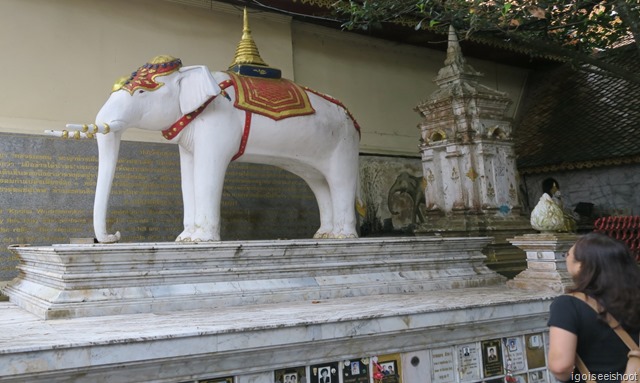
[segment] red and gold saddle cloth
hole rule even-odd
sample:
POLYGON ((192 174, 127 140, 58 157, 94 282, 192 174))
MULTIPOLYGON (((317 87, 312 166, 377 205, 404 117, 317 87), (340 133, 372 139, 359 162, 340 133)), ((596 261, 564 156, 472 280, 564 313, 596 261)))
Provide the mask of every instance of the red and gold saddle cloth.
POLYGON ((279 120, 290 117, 307 115, 315 113, 315 112, 304 89, 292 82, 286 79, 270 79, 255 77, 238 75, 232 72, 228 72, 236 92, 237 96, 234 105, 238 108, 246 111, 260 114, 275 120, 279 120))

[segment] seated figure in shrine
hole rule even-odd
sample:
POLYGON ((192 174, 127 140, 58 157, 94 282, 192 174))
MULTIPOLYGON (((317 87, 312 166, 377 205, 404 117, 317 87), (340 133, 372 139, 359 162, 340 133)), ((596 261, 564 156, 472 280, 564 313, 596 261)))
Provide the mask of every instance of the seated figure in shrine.
POLYGON ((571 212, 565 210, 563 205, 562 198, 558 182, 552 178, 547 178, 542 183, 543 192, 538 203, 533 210, 531 214, 531 223, 533 228, 545 232, 575 232, 577 228, 576 220, 571 212))

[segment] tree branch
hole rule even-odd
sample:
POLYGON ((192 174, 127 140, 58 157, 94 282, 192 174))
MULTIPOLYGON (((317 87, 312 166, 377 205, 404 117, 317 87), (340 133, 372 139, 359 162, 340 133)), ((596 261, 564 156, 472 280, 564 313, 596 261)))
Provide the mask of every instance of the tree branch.
POLYGON ((640 84, 640 76, 634 72, 627 70, 623 67, 581 52, 567 49, 559 45, 545 43, 541 41, 529 41, 522 39, 515 35, 511 35, 514 41, 525 44, 534 49, 541 51, 560 58, 566 58, 566 61, 577 67, 589 72, 596 73, 596 71, 586 69, 584 64, 598 68, 603 70, 597 73, 604 76, 613 77, 640 84))
POLYGON ((633 14, 633 11, 629 5, 626 0, 618 0, 614 3, 620 17, 623 21, 629 28, 634 38, 636 47, 640 52, 640 21, 638 18, 638 14, 633 14))

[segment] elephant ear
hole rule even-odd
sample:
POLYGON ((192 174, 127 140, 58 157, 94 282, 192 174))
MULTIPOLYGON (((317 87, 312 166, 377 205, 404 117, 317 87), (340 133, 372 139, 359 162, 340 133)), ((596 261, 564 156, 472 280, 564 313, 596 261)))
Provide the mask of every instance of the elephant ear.
POLYGON ((221 89, 209 70, 206 66, 188 66, 180 69, 182 76, 179 85, 179 101, 182 114, 186 114, 194 111, 207 101, 208 99, 221 93, 221 89))

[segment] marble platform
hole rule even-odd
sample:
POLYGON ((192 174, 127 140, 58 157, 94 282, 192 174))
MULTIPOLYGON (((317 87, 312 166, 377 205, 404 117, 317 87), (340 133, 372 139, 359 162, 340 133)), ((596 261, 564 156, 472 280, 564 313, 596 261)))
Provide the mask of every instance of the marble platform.
POLYGON ((382 238, 332 241, 300 240, 197 243, 90 244, 12 247, 20 259, 19 276, 3 289, 10 301, 0 302, 0 382, 152 382, 279 383, 284 371, 299 371, 300 382, 317 383, 318 366, 333 366, 335 383, 342 381, 352 359, 368 364, 374 358, 393 358, 403 383, 439 383, 462 380, 470 382, 505 380, 507 357, 518 370, 514 372, 527 381, 552 382, 546 368, 544 342, 549 304, 556 293, 507 288, 504 278, 485 266, 482 250, 492 238, 418 238, 382 238), (489 347, 501 350, 506 365, 483 360, 489 347), (537 350, 533 355, 528 348, 534 338, 537 350), (510 351, 512 342, 518 352, 510 351))
MULTIPOLYGON (((552 294, 509 289, 502 284, 493 286, 370 296, 335 298, 280 303, 197 309, 163 313, 143 313, 111 316, 45 320, 9 302, 0 302, 0 382, 184 382, 198 379, 233 376, 236 383, 274 383, 274 369, 346 360, 385 353, 402 353, 403 383, 430 383, 442 381, 437 374, 456 373, 454 361, 443 370, 441 354, 443 349, 454 358, 460 349, 457 345, 510 336, 521 336, 525 343, 527 334, 544 332, 552 294)), ((534 371, 536 375, 548 374, 544 368, 534 371)))
POLYGON ((222 307, 304 301, 308 302, 339 298, 375 296, 383 303, 387 295, 502 284, 505 279, 486 267, 482 249, 492 238, 451 238, 423 237, 419 238, 372 238, 348 240, 296 240, 201 243, 169 243, 103 244, 35 246, 17 246, 10 248, 20 259, 19 276, 2 290, 14 304, 44 319, 54 319, 144 313, 161 313, 199 309, 216 310, 222 307))

